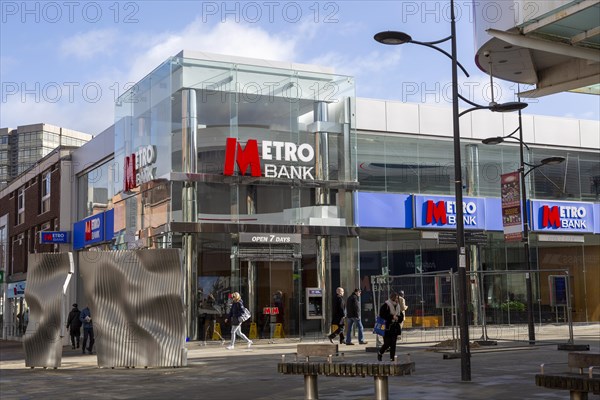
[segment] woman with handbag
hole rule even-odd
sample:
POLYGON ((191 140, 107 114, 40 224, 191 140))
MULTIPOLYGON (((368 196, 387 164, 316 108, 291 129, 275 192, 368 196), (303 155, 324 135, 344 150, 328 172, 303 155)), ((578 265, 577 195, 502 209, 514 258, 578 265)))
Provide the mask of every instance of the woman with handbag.
POLYGON ((385 320, 385 325, 384 344, 379 350, 377 357, 378 361, 382 361, 383 354, 389 349, 391 362, 395 360, 397 336, 401 334, 401 324, 404 319, 404 311, 408 308, 405 304, 404 299, 394 292, 392 292, 389 297, 379 310, 379 316, 385 320))
POLYGON ((236 337, 236 335, 247 341, 248 346, 249 349, 253 343, 250 339, 243 334, 241 330, 241 323, 246 320, 242 318, 245 308, 242 301, 239 292, 234 292, 231 297, 232 299, 232 303, 231 308, 228 315, 228 319, 224 319, 226 324, 229 318, 231 321, 231 344, 226 348, 229 350, 234 349, 236 337))

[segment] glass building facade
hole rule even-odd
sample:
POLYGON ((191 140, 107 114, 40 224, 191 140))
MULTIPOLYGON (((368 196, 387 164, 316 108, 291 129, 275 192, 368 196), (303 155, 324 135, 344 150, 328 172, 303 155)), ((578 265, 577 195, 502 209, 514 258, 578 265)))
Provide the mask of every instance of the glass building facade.
MULTIPOLYGON (((363 322, 370 327, 375 315, 370 277, 383 274, 420 276, 456 270, 456 244, 441 244, 425 235, 423 227, 361 224, 359 195, 454 196, 452 142, 450 137, 357 129, 353 79, 306 66, 247 65, 242 62, 212 61, 184 52, 166 61, 116 101, 114 161, 101 174, 92 171, 80 179, 80 219, 106 209, 114 208, 114 249, 180 247, 186 276, 183 286, 189 337, 203 339, 211 322, 222 322, 231 292, 238 291, 250 309, 260 337, 272 337, 280 323, 280 335, 297 336, 329 329, 331 299, 337 286, 362 289, 363 322), (310 302, 309 290, 319 289, 325 298, 321 311, 310 302)), ((577 242, 548 241, 534 228, 530 236, 531 268, 539 271, 534 280, 535 322, 558 321, 547 301, 548 277, 558 270, 569 272, 574 321, 600 321, 600 296, 594 286, 600 279, 600 235, 595 231, 577 234, 577 242)), ((487 323, 527 322, 506 311, 506 303, 525 303, 526 290, 524 277, 510 272, 528 269, 521 242, 505 242, 501 227, 480 229, 486 241, 470 247, 471 278, 469 301, 474 311, 485 306, 487 323)), ((527 199, 600 203, 600 154, 598 149, 579 149, 531 145, 524 158, 533 166, 548 156, 563 156, 567 160, 561 164, 537 168, 526 176, 527 199)), ((519 169, 519 147, 514 145, 485 146, 479 140, 462 138, 464 197, 500 200, 500 175, 519 169)), ((405 290, 417 318, 444 315, 421 282, 421 290, 405 290)), ((423 320, 408 318, 404 326, 423 326, 423 320)), ((482 316, 474 312, 472 323, 481 323, 482 316)), ((415 213, 414 204, 405 214, 415 213)))
POLYGON ((299 335, 308 330, 321 330, 320 321, 307 320, 302 309, 305 287, 330 288, 333 282, 356 280, 342 265, 357 265, 357 240, 352 224, 352 191, 357 188, 356 140, 353 105, 354 79, 308 69, 278 68, 192 59, 181 54, 164 63, 117 100, 115 129, 115 162, 120 178, 113 183, 116 242, 119 247, 181 247, 186 271, 185 294, 191 336, 202 336, 204 326, 196 327, 197 316, 225 310, 231 291, 239 291, 251 310, 261 336, 279 323, 285 335, 299 335))

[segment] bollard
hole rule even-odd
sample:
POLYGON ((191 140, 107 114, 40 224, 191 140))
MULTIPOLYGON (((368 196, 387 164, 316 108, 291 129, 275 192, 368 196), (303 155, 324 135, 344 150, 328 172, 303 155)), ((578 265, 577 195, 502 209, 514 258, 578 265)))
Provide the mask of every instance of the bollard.
POLYGON ((306 375, 304 376, 305 388, 305 399, 308 400, 318 400, 318 390, 317 375, 306 375))
POLYGON ((389 396, 388 389, 388 380, 387 376, 375 376, 374 378, 375 390, 375 399, 378 400, 388 400, 389 396))

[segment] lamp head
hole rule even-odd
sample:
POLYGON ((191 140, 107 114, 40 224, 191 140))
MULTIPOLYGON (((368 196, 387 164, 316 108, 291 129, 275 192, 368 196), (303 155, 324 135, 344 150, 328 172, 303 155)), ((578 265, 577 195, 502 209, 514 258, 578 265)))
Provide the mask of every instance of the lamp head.
POLYGON ((496 145, 504 142, 504 138, 502 137, 491 137, 482 140, 482 143, 488 145, 496 145))
POLYGON ((374 39, 379 42, 383 44, 390 45, 398 45, 411 42, 413 37, 403 32, 393 31, 383 31, 385 32, 380 32, 374 35, 374 39))
POLYGON ((561 163, 565 161, 565 159, 564 157, 556 156, 552 156, 554 157, 550 157, 543 159, 542 159, 540 163, 543 165, 556 165, 561 163))
POLYGON ((497 104, 499 103, 491 104, 489 107, 490 110, 494 112, 511 112, 521 110, 527 107, 528 105, 527 103, 521 102, 505 102, 507 103, 503 103, 497 104))

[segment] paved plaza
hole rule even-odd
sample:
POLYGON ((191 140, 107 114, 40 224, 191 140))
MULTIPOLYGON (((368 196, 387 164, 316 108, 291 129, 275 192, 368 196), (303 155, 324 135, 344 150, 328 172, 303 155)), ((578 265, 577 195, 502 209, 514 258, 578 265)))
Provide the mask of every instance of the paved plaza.
MULTIPOLYGON (((188 366, 181 368, 97 368, 95 355, 81 355, 80 351, 64 347, 62 365, 59 369, 25 368, 22 343, 0 340, 0 396, 1 400, 18 399, 180 399, 302 399, 304 395, 303 376, 284 376, 277 373, 276 366, 284 354, 293 354, 300 339, 278 339, 273 342, 266 340, 255 340, 255 345, 250 349, 238 342, 235 350, 228 350, 219 342, 210 342, 205 345, 199 342, 188 342, 188 366)), ((460 359, 444 359, 443 353, 432 351, 435 345, 451 337, 451 331, 418 330, 406 331, 398 347, 399 362, 405 362, 409 358, 416 363, 416 372, 411 376, 389 378, 389 399, 569 399, 569 391, 558 391, 535 387, 534 375, 539 372, 541 363, 545 363, 547 372, 567 372, 567 352, 557 350, 557 344, 566 342, 568 331, 566 326, 545 326, 538 329, 539 343, 532 347, 525 342, 527 326, 489 328, 488 335, 493 339, 501 339, 495 347, 473 347, 471 360, 472 382, 460 382, 460 359)), ((318 381, 320 399, 373 399, 373 378, 320 377, 318 381)), ((600 324, 575 326, 574 337, 576 344, 590 344, 591 351, 600 352, 600 324)), ((375 362, 375 353, 365 351, 375 343, 375 336, 367 335, 368 345, 340 346, 346 361, 375 362)), ((303 339, 303 343, 324 342, 322 337, 308 337, 303 339)), ((472 328, 471 339, 479 339, 480 330, 472 328)))

